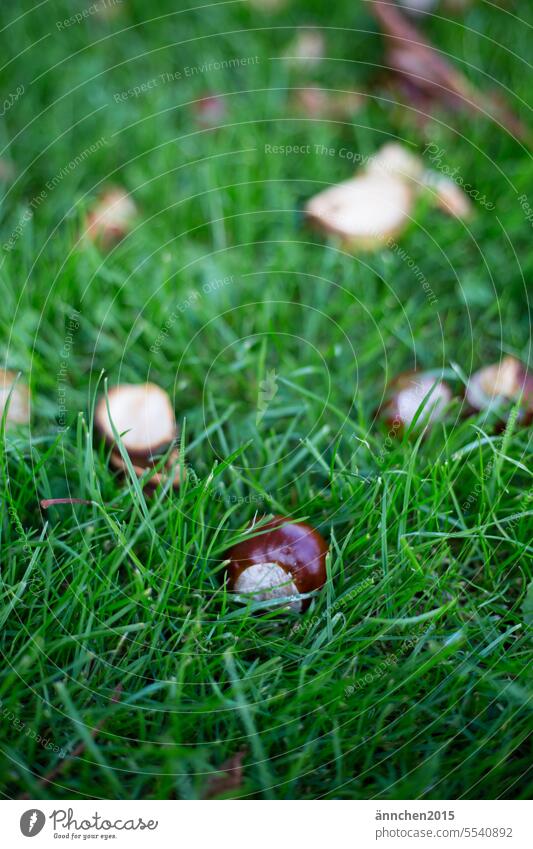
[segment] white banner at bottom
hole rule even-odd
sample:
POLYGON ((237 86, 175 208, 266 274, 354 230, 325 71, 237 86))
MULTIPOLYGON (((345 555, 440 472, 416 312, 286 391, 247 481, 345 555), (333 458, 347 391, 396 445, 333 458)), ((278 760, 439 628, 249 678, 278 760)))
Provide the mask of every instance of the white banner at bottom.
POLYGON ((153 848, 174 847, 214 847, 222 849, 272 849, 273 845, 282 849, 328 849, 335 846, 345 849, 359 849, 369 847, 472 847, 518 847, 524 849, 533 845, 531 834, 531 803, 515 801, 405 801, 381 802, 358 800, 346 801, 70 801, 0 801, 3 847, 30 846, 35 848, 76 844, 80 845, 153 848))

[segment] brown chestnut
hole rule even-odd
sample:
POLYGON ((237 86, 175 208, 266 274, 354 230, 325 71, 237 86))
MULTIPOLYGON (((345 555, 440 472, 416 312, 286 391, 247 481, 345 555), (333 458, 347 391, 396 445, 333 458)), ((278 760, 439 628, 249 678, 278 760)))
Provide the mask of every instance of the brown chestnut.
POLYGON ((227 562, 228 585, 231 590, 257 601, 289 597, 290 601, 287 606, 298 612, 304 611, 310 604, 310 599, 300 597, 324 586, 327 577, 326 568, 327 543, 314 528, 303 522, 292 522, 284 516, 276 516, 265 524, 257 528, 257 534, 251 538, 237 544, 227 551, 223 559, 227 562))
POLYGON ((417 421, 417 427, 426 427, 435 423, 443 418, 447 406, 452 399, 452 391, 446 383, 425 372, 410 371, 402 374, 389 384, 385 405, 381 408, 381 413, 388 423, 403 428, 410 427, 425 398, 426 399, 417 421))
POLYGON ((494 412, 500 415, 505 412, 505 408, 522 396, 520 421, 525 424, 529 424, 533 419, 533 375, 522 362, 512 356, 505 356, 501 362, 487 366, 475 372, 469 380, 465 392, 465 398, 470 409, 475 412, 484 411, 488 413, 494 412))
MULTIPOLYGON (((163 389, 153 383, 143 384, 121 384, 111 389, 108 394, 109 414, 105 397, 100 398, 95 411, 95 429, 113 449, 110 458, 111 466, 120 471, 126 471, 124 461, 117 447, 111 421, 112 421, 131 460, 135 472, 140 478, 157 463, 157 454, 164 453, 177 438, 178 430, 169 396, 163 389)), ((180 471, 176 464, 179 453, 175 450, 170 453, 166 466, 168 471, 173 466, 175 467, 173 485, 179 485, 180 471)), ((154 472, 146 482, 155 487, 166 479, 164 472, 154 472)))

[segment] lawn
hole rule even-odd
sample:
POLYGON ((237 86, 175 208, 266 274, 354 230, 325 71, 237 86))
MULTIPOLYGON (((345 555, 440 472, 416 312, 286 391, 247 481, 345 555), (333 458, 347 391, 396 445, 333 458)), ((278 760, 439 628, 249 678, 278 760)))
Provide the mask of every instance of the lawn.
MULTIPOLYGON (((513 416, 503 433, 487 415, 465 417, 460 396, 471 372, 510 353, 528 364, 531 345, 528 285, 532 272, 533 164, 527 144, 475 110, 438 110, 422 125, 418 106, 402 106, 388 83, 380 31, 365 2, 302 0, 268 13, 247 2, 193 3, 177 11, 172 0, 124 0, 107 19, 86 2, 15 0, 2 6, 0 274, 0 365, 20 373, 32 394, 32 426, 2 430, 0 459, 1 785, 4 798, 168 798, 383 799, 528 798, 531 794, 531 541, 533 525, 530 434, 513 416), (438 146, 440 161, 488 200, 465 222, 422 203, 397 248, 356 254, 306 224, 302 206, 317 191, 352 176, 356 162, 394 139, 428 159, 427 145, 438 146), (227 591, 222 560, 227 547, 243 537, 252 518, 272 513, 308 521, 329 541, 328 580, 304 614, 252 609, 227 591), (152 380, 170 392, 179 425, 183 486, 144 492, 134 475, 118 476, 109 465, 109 451, 93 434, 93 408, 108 386, 152 380), (457 397, 426 437, 404 432, 392 436, 376 414, 389 379, 415 366, 445 377, 457 397), (109 184, 126 187, 140 211, 130 234, 108 252, 79 241, 85 214, 109 184), (306 85, 361 92, 360 106, 343 119, 307 117, 294 108, 295 91, 306 85), (327 57, 314 66, 284 58, 301 24, 324 30, 327 57), (225 108, 214 128, 200 122, 197 103, 207 92, 218 93, 225 108), (42 498, 82 498, 92 503, 39 507, 42 498), (213 782, 229 764, 234 781, 213 782)), ((479 89, 497 91, 530 127, 531 8, 527 2, 479 2, 459 13, 418 17, 417 24, 479 89)))

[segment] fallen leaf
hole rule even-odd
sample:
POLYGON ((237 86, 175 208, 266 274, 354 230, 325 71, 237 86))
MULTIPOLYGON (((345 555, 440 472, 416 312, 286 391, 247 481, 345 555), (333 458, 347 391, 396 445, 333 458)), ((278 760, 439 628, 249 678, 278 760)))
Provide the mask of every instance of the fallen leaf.
POLYGON ((237 790, 242 786, 243 774, 243 760, 246 754, 246 749, 242 749, 228 759, 220 766, 219 771, 208 779, 203 799, 214 799, 237 790))
POLYGON ((442 102, 452 107, 474 108, 489 118, 505 127, 514 136, 531 143, 532 134, 502 100, 500 94, 496 97, 487 95, 480 91, 442 55, 408 18, 404 15, 399 7, 387 0, 370 0, 370 7, 385 33, 387 45, 387 63, 392 71, 421 96, 427 98, 431 101, 442 102))

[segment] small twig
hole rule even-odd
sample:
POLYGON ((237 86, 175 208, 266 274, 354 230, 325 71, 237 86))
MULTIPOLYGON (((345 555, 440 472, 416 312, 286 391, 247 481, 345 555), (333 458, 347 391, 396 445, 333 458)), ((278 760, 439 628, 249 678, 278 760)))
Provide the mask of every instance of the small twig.
POLYGON ((90 505, 96 503, 92 501, 84 499, 76 498, 54 498, 50 499, 44 499, 40 501, 40 505, 42 509, 47 509, 52 506, 64 504, 81 504, 90 505))

